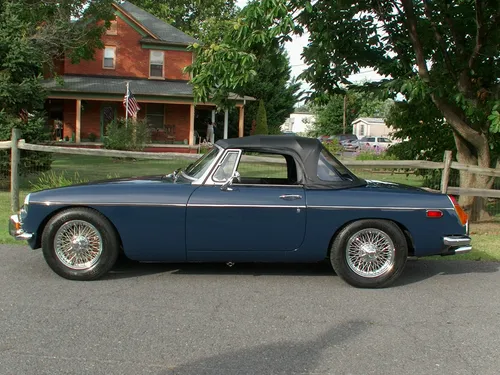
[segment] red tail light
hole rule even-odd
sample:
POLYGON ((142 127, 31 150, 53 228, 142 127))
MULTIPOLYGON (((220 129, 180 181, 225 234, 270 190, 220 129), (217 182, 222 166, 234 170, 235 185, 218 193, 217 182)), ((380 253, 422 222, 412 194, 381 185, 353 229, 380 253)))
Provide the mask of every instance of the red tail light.
POLYGON ((439 218, 443 217, 443 212, 439 210, 427 210, 426 215, 427 217, 432 218, 439 218))
POLYGON ((466 225, 466 224, 468 221, 468 216, 466 212, 461 208, 457 201, 453 196, 449 195, 448 196, 452 203, 459 219, 462 225, 466 225))

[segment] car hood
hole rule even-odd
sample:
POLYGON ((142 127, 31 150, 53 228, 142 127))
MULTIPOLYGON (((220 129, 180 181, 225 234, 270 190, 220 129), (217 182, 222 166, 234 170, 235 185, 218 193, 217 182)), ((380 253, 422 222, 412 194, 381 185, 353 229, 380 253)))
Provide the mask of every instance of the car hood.
POLYGON ((32 192, 30 201, 40 203, 49 201, 65 203, 76 202, 84 203, 93 202, 108 202, 112 203, 121 202, 157 202, 164 199, 166 185, 169 186, 167 195, 172 196, 178 195, 180 191, 189 191, 195 188, 187 181, 182 178, 175 180, 172 176, 158 175, 147 176, 124 178, 118 178, 110 179, 88 183, 78 184, 32 192))

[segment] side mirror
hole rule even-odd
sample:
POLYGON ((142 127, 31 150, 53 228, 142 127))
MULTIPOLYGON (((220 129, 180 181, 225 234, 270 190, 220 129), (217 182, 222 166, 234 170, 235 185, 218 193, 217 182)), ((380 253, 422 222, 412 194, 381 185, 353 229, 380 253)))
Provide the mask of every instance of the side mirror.
POLYGON ((223 191, 232 191, 232 189, 230 186, 232 185, 233 181, 233 180, 240 181, 240 173, 237 171, 235 171, 231 177, 222 185, 220 189, 223 191))

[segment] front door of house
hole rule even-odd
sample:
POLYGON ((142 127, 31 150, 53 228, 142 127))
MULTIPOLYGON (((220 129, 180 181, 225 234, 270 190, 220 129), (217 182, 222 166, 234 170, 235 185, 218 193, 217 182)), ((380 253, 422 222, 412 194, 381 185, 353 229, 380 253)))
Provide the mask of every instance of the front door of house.
POLYGON ((101 134, 101 141, 107 132, 107 127, 110 123, 116 119, 117 110, 116 105, 117 104, 111 103, 107 104, 102 104, 101 107, 101 112, 100 116, 101 120, 101 124, 100 128, 101 134))

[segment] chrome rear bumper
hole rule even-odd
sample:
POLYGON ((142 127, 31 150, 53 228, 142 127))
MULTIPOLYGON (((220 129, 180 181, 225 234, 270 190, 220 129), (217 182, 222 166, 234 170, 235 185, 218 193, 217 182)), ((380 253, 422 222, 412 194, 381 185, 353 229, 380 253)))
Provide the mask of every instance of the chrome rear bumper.
POLYGON ((28 240, 32 238, 34 234, 24 232, 22 228, 22 224, 20 220, 19 215, 15 214, 10 217, 9 222, 9 234, 17 240, 28 240))
POLYGON ((472 250, 471 242, 471 238, 465 234, 460 236, 448 236, 443 238, 443 243, 446 249, 440 254, 444 256, 447 255, 451 255, 467 253, 472 250))

